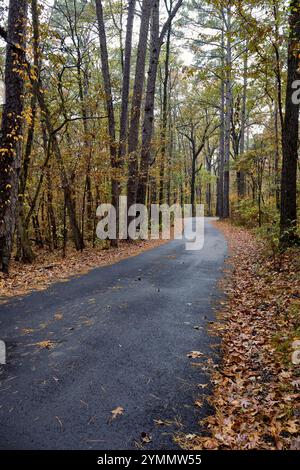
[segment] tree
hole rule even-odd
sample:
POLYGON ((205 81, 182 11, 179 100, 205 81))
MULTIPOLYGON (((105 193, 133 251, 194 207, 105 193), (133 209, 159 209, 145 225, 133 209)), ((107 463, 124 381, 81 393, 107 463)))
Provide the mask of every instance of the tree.
MULTIPOLYGON (((150 18, 154 2, 154 0, 143 0, 142 7, 142 13, 140 26, 139 39, 137 51, 137 55, 132 99, 131 106, 131 112, 128 139, 128 153, 129 157, 128 170, 127 195, 128 201, 128 208, 136 203, 137 184, 138 164, 138 153, 137 155, 139 137, 140 123, 141 108, 143 93, 145 73, 148 34, 150 18)), ((131 218, 128 219, 130 224, 131 218)))
MULTIPOLYGON (((108 123, 109 143, 111 162, 112 170, 113 172, 111 180, 112 188, 112 204, 115 208, 118 214, 119 202, 119 189, 118 176, 116 172, 118 168, 116 140, 115 119, 114 112, 112 91, 108 57, 108 53, 104 20, 102 4, 101 0, 96 0, 96 7, 99 31, 102 71, 104 86, 106 108, 108 116, 108 123)), ((118 244, 117 239, 111 241, 115 247, 118 244)))
POLYGON ((151 31, 151 38, 149 66, 144 111, 144 117, 142 134, 141 162, 138 181, 137 200, 138 203, 145 204, 147 191, 148 174, 149 170, 151 151, 151 141, 153 133, 154 123, 154 118, 155 98, 157 74, 161 50, 165 36, 167 35, 165 65, 165 73, 163 87, 163 108, 162 131, 162 147, 161 154, 166 153, 166 147, 167 111, 169 68, 170 50, 170 42, 172 22, 177 12, 182 4, 182 0, 180 0, 173 6, 172 0, 167 8, 168 18, 159 32, 159 0, 156 0, 153 5, 151 31))
MULTIPOLYGON (((30 76, 33 86, 36 86, 38 100, 41 112, 42 112, 45 118, 45 125, 48 133, 49 141, 49 146, 51 145, 58 164, 61 182, 64 194, 65 203, 69 216, 74 243, 77 250, 80 251, 84 249, 84 244, 78 223, 75 206, 70 183, 61 151, 59 145, 57 137, 57 133, 65 124, 65 122, 57 128, 54 127, 51 121, 51 117, 49 107, 46 101, 42 79, 39 70, 35 70, 37 75, 31 73, 30 76)), ((32 0, 32 16, 34 35, 34 52, 35 56, 39 56, 39 43, 40 39, 39 26, 39 17, 37 5, 37 0, 32 0)), ((48 159, 50 156, 50 146, 49 150, 48 159)))
POLYGON ((293 102, 294 84, 300 78, 300 0, 292 0, 290 4, 290 11, 289 24, 290 28, 288 49, 287 72, 287 79, 286 98, 285 113, 282 134, 282 146, 283 156, 281 180, 281 197, 280 220, 281 242, 281 246, 287 246, 295 242, 296 238, 297 222, 297 204, 296 200, 297 186, 297 170, 298 152, 299 130, 299 102, 293 102))
POLYGON ((27 4, 27 0, 21 0, 17 2, 10 0, 9 5, 8 28, 6 36, 7 45, 6 50, 5 77, 5 102, 3 110, 2 118, 0 142, 0 265, 3 272, 8 273, 12 249, 12 245, 16 220, 16 212, 18 196, 18 189, 22 150, 23 128, 24 85, 25 75, 25 48, 26 42, 27 4))

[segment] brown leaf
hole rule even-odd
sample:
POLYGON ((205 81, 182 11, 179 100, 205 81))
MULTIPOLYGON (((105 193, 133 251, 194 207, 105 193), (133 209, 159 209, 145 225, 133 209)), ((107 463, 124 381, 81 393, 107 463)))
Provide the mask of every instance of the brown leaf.
POLYGON ((186 438, 184 439, 191 440, 192 440, 196 438, 198 436, 195 434, 188 434, 184 436, 186 438))
POLYGON ((198 408, 202 408, 203 404, 204 403, 199 400, 196 400, 194 403, 194 405, 198 408))
POLYGON ((295 434, 300 432, 299 421, 297 420, 288 420, 286 424, 286 431, 290 433, 291 434, 295 434))
POLYGON ((300 437, 296 437, 298 438, 294 438, 291 440, 291 444, 290 449, 293 450, 300 450, 300 437))
POLYGON ((203 447, 208 450, 211 450, 218 449, 218 441, 216 439, 210 438, 205 438, 203 441, 203 447))
POLYGON ((151 442, 152 440, 152 439, 151 435, 147 434, 149 433, 143 432, 141 434, 141 441, 146 444, 151 442))
POLYGON ((119 406, 118 407, 111 411, 111 420, 113 420, 117 418, 119 416, 123 415, 125 410, 124 409, 123 407, 119 406))
POLYGON ((163 420, 159 419, 155 419, 153 420, 155 424, 156 425, 160 426, 165 425, 165 422, 163 420))
POLYGON ((198 384, 198 388, 204 389, 205 388, 210 384, 207 383, 205 384, 198 384))
POLYGON ((193 359, 198 358, 204 355, 204 354, 198 351, 192 351, 188 353, 187 356, 188 358, 192 358, 193 359))
POLYGON ((41 349, 51 349, 53 348, 55 343, 53 341, 49 340, 45 340, 40 342, 35 343, 35 345, 39 347, 41 349))

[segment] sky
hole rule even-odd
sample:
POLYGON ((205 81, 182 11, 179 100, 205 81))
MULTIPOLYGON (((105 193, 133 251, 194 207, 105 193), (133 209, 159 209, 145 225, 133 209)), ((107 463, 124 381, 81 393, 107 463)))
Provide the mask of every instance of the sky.
MULTIPOLYGON (((193 62, 193 54, 189 48, 185 47, 179 55, 179 58, 182 63, 187 66, 191 65, 193 62)), ((46 12, 50 10, 56 0, 42 0, 39 2, 46 7, 45 10, 46 12)), ((139 31, 139 22, 135 21, 134 26, 134 38, 137 42, 139 31)), ((5 8, 8 4, 9 0, 0 0, 0 13, 1 11, 1 7, 5 8)), ((0 24, 4 25, 6 20, 0 17, 0 24)), ((162 16, 162 20, 164 20, 166 16, 164 14, 163 10, 161 10, 162 16)), ((0 47, 4 46, 4 42, 0 39, 0 47)), ((183 28, 190 34, 191 30, 186 28, 183 28)), ((161 2, 162 6, 164 5, 164 2, 161 2)), ((126 25, 124 24, 124 30, 126 25)))

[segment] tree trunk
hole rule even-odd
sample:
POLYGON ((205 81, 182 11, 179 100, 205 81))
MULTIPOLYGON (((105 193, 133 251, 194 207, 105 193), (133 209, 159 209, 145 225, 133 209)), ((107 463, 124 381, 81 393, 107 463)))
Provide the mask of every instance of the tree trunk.
POLYGON ((128 10, 127 23, 125 43, 124 62, 123 74, 122 91, 121 103, 120 124, 119 150, 118 153, 119 165, 122 166, 126 152, 126 142, 128 123, 128 104, 129 100, 130 78, 131 57, 132 53, 132 37, 134 20, 135 8, 136 0, 129 0, 128 5, 128 10))
POLYGON ((275 148, 274 165, 274 183, 275 189, 276 207, 280 212, 280 175, 279 171, 280 151, 280 140, 279 135, 282 134, 283 125, 284 121, 282 105, 282 81, 281 77, 282 71, 282 66, 280 58, 279 48, 280 40, 280 36, 278 16, 279 13, 278 0, 273 0, 273 9, 275 29, 275 41, 273 45, 275 51, 276 67, 275 71, 276 79, 276 93, 274 115, 275 148))
POLYGON ((47 207, 49 223, 49 231, 51 236, 52 242, 52 248, 56 249, 58 248, 57 227, 54 209, 53 206, 53 187, 51 177, 51 167, 52 166, 48 165, 46 174, 47 178, 47 207))
POLYGON ((281 242, 282 248, 295 242, 296 238, 297 222, 297 206, 296 202, 297 184, 298 137, 299 127, 299 104, 292 101, 294 89, 292 84, 300 78, 300 73, 299 71, 300 63, 299 59, 300 55, 300 0, 292 0, 290 4, 290 33, 288 51, 286 103, 284 123, 282 133, 282 144, 283 156, 281 182, 281 205, 280 222, 281 242))
MULTIPOLYGON (((224 121, 225 111, 225 83, 222 76, 221 80, 220 93, 221 97, 220 108, 220 132, 219 149, 218 168, 217 191, 216 216, 223 218, 223 210, 224 188, 224 152, 225 146, 224 135, 225 119, 224 121)), ((222 71, 224 68, 224 32, 222 29, 221 52, 221 61, 222 71)))
MULTIPOLYGON (((111 159, 112 175, 111 179, 112 191, 112 205, 116 210, 116 214, 118 214, 119 204, 119 180, 117 158, 115 123, 111 82, 108 57, 108 53, 106 36, 103 12, 102 4, 101 0, 96 0, 96 5, 99 34, 101 55, 102 73, 104 85, 106 108, 108 116, 108 126, 110 155, 111 159)), ((118 242, 117 238, 115 240, 111 240, 112 246, 117 246, 118 242)))
POLYGON ((191 187, 190 202, 192 209, 192 217, 195 217, 196 215, 195 200, 195 187, 196 173, 196 169, 197 155, 195 155, 195 150, 193 150, 192 159, 192 166, 191 183, 191 187))
MULTIPOLYGON (((128 208, 132 205, 136 203, 137 181, 138 165, 138 155, 137 155, 140 124, 141 107, 144 84, 145 71, 149 25, 152 8, 155 0, 143 0, 142 7, 142 12, 138 45, 135 76, 131 110, 130 126, 128 140, 128 152, 129 156, 128 171, 127 193, 128 203, 128 208)), ((130 217, 128 221, 130 223, 131 219, 130 217)))
POLYGON ((166 47, 166 53, 164 67, 163 91, 162 114, 162 125, 161 136, 162 146, 161 150, 160 173, 159 203, 163 205, 164 199, 164 181, 165 165, 167 142, 166 144, 167 135, 168 113, 168 89, 169 73, 170 51, 170 44, 172 24, 170 23, 167 34, 166 47))
POLYGON ((274 123, 275 141, 275 145, 274 166, 274 181, 275 191, 276 207, 279 211, 280 209, 280 188, 279 167, 280 154, 279 147, 280 149, 279 138, 279 130, 278 109, 278 105, 277 100, 275 104, 274 115, 274 123))
POLYGON ((149 66, 146 95, 144 113, 144 118, 142 134, 141 164, 140 168, 137 197, 137 203, 145 204, 147 191, 148 174, 151 152, 151 142, 153 130, 154 118, 154 104, 156 84, 157 72, 160 51, 159 30, 159 0, 154 0, 152 15, 151 40, 149 66))
POLYGON ((225 124, 225 142, 224 165, 224 186, 223 207, 223 211, 222 218, 228 218, 230 214, 229 202, 230 180, 230 153, 231 131, 232 96, 231 69, 231 64, 232 60, 231 53, 232 55, 231 44, 231 7, 228 3, 227 12, 227 26, 226 33, 227 31, 226 52, 226 81, 225 86, 226 90, 225 99, 226 103, 225 124))
MULTIPOLYGON (((248 50, 246 49, 244 57, 243 78, 243 89, 242 102, 241 119, 240 140, 239 151, 239 155, 242 156, 245 151, 245 138, 246 116, 247 93, 248 81, 248 76, 247 78, 248 70, 248 50)), ((245 183, 246 185, 245 174, 244 170, 239 170, 237 179, 238 183, 237 187, 239 200, 240 199, 245 197, 246 190, 245 183)))
POLYGON ((18 217, 17 226, 19 245, 17 259, 25 263, 32 263, 35 258, 35 255, 32 249, 28 235, 28 225, 26 222, 24 211, 24 201, 27 183, 28 174, 31 157, 35 126, 36 109, 37 105, 36 92, 34 88, 32 92, 33 94, 31 100, 31 121, 28 130, 27 138, 23 163, 20 173, 20 178, 18 202, 18 217))
POLYGON ((10 0, 9 7, 7 41, 5 71, 5 103, 3 109, 0 140, 0 267, 4 273, 8 273, 9 265, 12 249, 12 245, 16 221, 16 209, 18 197, 18 191, 19 175, 21 163, 22 133, 22 121, 24 86, 24 73, 26 28, 27 16, 27 0, 22 0, 16 1, 10 0))

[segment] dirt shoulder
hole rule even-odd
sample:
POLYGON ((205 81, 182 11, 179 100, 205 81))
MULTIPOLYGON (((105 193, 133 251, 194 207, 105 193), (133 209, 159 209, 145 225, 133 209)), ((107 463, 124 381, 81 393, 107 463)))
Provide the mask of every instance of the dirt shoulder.
POLYGON ((115 263, 127 258, 138 255, 144 251, 157 247, 166 242, 166 240, 141 240, 128 243, 124 241, 120 242, 118 248, 113 248, 103 249, 103 247, 86 247, 83 252, 77 252, 76 250, 69 248, 64 259, 60 251, 50 252, 43 250, 37 251, 37 257, 32 264, 24 264, 12 260, 9 277, 0 273, 0 303, 7 301, 14 296, 21 296, 35 290, 41 290, 45 289, 50 285, 59 281, 63 282, 74 276, 81 275, 96 267, 103 266, 115 263))
POLYGON ((227 300, 222 306, 218 321, 213 327, 213 333, 221 337, 221 363, 213 366, 211 378, 213 390, 212 395, 208 400, 215 412, 201 423, 201 435, 180 440, 184 448, 195 449, 300 449, 300 344, 295 342, 300 339, 300 250, 292 250, 274 260, 266 250, 266 246, 248 231, 233 226, 224 222, 217 222, 216 226, 222 231, 229 243, 232 270, 226 281, 227 300))

